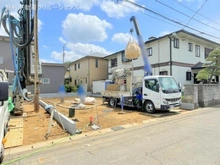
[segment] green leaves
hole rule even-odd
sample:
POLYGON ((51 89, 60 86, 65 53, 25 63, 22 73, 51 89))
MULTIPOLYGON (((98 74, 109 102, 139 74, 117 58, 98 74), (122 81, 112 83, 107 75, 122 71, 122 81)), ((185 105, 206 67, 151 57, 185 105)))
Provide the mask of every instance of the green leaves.
POLYGON ((206 62, 202 65, 207 68, 200 70, 196 77, 199 81, 203 80, 207 80, 209 84, 213 76, 219 76, 220 74, 220 48, 216 48, 218 49, 213 50, 206 59, 206 62))

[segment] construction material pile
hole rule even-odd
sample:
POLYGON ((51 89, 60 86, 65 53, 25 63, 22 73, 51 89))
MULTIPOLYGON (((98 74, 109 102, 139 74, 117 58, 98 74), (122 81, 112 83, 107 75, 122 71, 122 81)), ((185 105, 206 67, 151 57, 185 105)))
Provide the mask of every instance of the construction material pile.
POLYGON ((131 73, 130 69, 122 68, 118 69, 116 69, 113 73, 112 77, 112 81, 114 82, 116 78, 120 78, 127 77, 132 75, 132 71, 131 73))

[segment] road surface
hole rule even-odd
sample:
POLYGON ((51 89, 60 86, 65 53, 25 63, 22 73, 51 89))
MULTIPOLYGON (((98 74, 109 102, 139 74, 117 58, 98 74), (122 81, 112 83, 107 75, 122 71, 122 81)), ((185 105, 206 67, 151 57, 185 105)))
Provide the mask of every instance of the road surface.
POLYGON ((23 165, 47 165, 111 165, 220 165, 220 106, 210 108, 206 108, 169 117, 161 118, 140 125, 103 134, 76 139, 69 140, 65 142, 56 144, 56 145, 31 156, 27 155, 36 151, 31 151, 14 154, 9 154, 5 159, 4 163, 11 162, 10 164, 23 165), (16 159, 20 158, 23 156, 22 160, 16 161, 16 159))

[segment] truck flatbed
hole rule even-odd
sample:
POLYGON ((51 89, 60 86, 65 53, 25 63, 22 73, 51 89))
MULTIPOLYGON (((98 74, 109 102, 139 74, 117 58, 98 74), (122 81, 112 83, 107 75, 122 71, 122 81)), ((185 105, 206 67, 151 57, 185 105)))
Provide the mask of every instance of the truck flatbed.
POLYGON ((108 90, 104 91, 101 93, 103 97, 108 97, 121 98, 122 94, 124 98, 125 97, 131 96, 131 93, 128 91, 106 91, 108 90))

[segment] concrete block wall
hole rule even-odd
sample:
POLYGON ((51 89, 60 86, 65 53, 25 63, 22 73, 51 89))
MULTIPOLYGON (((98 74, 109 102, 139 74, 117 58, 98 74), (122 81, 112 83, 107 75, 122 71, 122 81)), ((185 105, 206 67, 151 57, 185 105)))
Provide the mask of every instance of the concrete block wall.
POLYGON ((198 102, 200 107, 206 107, 212 105, 220 104, 220 84, 202 84, 198 85, 198 102))
POLYGON ((198 107, 198 86, 196 85, 184 85, 185 87, 184 92, 184 96, 181 101, 181 106, 179 106, 183 109, 189 109, 189 110, 193 109, 197 109, 198 107))

